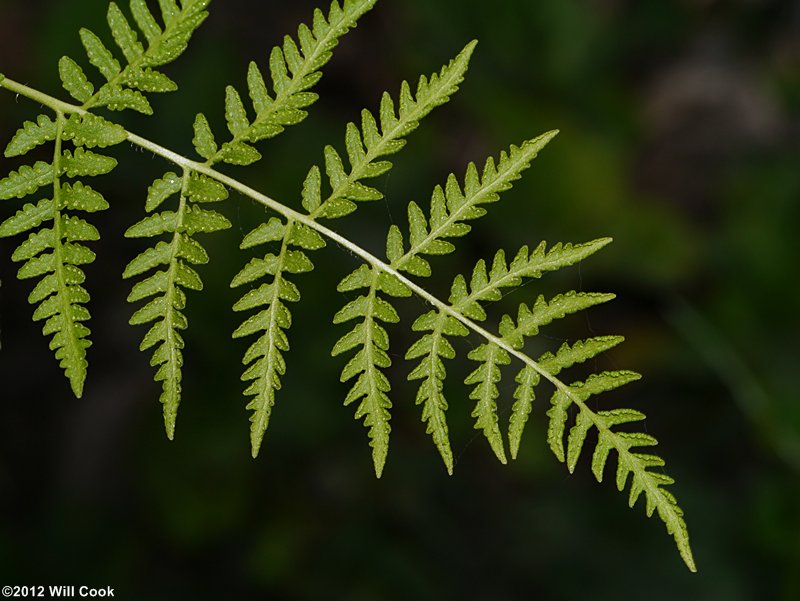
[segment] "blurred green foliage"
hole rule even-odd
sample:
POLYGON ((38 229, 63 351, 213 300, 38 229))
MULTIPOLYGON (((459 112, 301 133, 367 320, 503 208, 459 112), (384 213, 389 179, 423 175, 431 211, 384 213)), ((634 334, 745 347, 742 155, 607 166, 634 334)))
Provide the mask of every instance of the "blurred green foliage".
MULTIPOLYGON (((0 316, 2 329, 0 427, 0 584, 111 584, 121 599, 548 599, 748 600, 800 598, 800 399, 797 380, 800 149, 800 9, 792 0, 592 0, 507 1, 491 7, 479 0, 384 0, 341 45, 319 89, 322 97, 307 121, 266 147, 261 167, 240 173, 246 182, 285 202, 298 197, 303 176, 324 143, 342 144, 344 125, 363 106, 376 107, 381 91, 433 70, 474 37, 480 40, 467 81, 454 101, 423 124, 382 185, 387 201, 364 207, 342 229, 377 250, 390 222, 403 220, 406 200, 426 201, 435 182, 500 149, 556 126, 563 132, 480 225, 461 258, 435 264, 442 282, 497 246, 509 250, 544 239, 581 241, 611 234, 616 244, 559 281, 546 280, 516 292, 511 301, 567 287, 617 292, 618 300, 548 335, 570 339, 593 333, 622 333, 629 340, 599 367, 637 369, 647 377, 612 402, 646 411, 686 513, 700 574, 686 572, 661 524, 629 509, 611 485, 597 486, 584 463, 571 478, 550 455, 543 436, 544 402, 538 403, 518 461, 502 469, 471 429, 470 406, 457 380, 469 367, 455 367, 450 394, 456 475, 448 478, 413 406, 413 388, 402 383, 409 367, 396 360, 393 447, 383 480, 374 480, 364 430, 341 405, 345 390, 328 352, 339 332, 327 324, 344 299, 330 292, 355 261, 334 247, 323 253, 316 275, 302 281, 305 301, 296 309, 287 377, 258 461, 250 460, 239 361, 243 348, 229 337, 236 324, 227 282, 241 265, 237 238, 265 216, 263 210, 236 198, 226 208, 235 229, 208 244, 212 262, 203 272, 208 291, 190 298, 185 395, 174 444, 163 438, 156 389, 128 322, 121 268, 140 248, 120 234, 142 214, 146 186, 166 169, 158 159, 120 147, 121 167, 103 183, 113 209, 102 217, 98 261, 89 274, 96 338, 84 400, 74 401, 29 316, 26 285, 15 281, 9 242, 0 243, 0 316)), ((203 110, 221 128, 224 84, 243 85, 247 60, 266 64, 268 49, 309 16, 316 2, 226 2, 212 3, 211 17, 170 73, 182 90, 155 102, 156 117, 123 117, 125 126, 178 151, 189 152, 193 114, 203 110)), ((58 95, 57 58, 79 52, 78 27, 104 31, 105 0, 30 2, 0 2, 0 66, 10 77, 58 95)), ((38 107, 0 95, 0 139, 6 140, 38 107)), ((409 333, 400 328, 392 343, 397 350, 408 346, 409 333)))

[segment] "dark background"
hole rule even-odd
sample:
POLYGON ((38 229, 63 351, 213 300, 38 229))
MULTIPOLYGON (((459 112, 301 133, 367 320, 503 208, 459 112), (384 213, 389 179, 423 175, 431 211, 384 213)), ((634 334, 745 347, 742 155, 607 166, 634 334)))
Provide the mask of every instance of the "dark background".
MULTIPOLYGON (((546 392, 541 390, 518 460, 503 468, 472 428, 464 362, 451 365, 448 392, 456 474, 448 477, 419 417, 402 352, 414 340, 407 326, 424 305, 413 300, 403 305, 404 325, 393 331, 393 446, 382 480, 374 479, 365 430, 341 404, 347 389, 337 381, 344 359, 329 359, 329 349, 343 330, 328 323, 347 298, 332 291, 356 260, 333 246, 315 255, 316 275, 297 278, 306 301, 295 306, 287 373, 259 459, 251 460, 239 362, 246 345, 229 337, 237 322, 228 281, 248 258, 236 249, 241 236, 267 215, 239 196, 222 207, 235 228, 206 240, 213 262, 201 270, 207 290, 190 296, 183 398, 175 442, 166 441, 148 357, 136 350, 142 331, 129 328, 122 269, 144 246, 121 235, 142 216, 146 187, 171 166, 147 154, 119 146, 111 152, 124 160, 113 175, 91 182, 105 193, 113 209, 92 219, 103 231, 96 263, 88 269, 94 343, 84 399, 74 400, 24 302, 31 284, 17 281, 9 256, 18 241, 0 241, 0 379, 0 584, 112 585, 122 599, 578 599, 800 600, 800 409, 797 374, 800 183, 800 3, 788 0, 566 0, 487 2, 475 0, 382 0, 341 43, 317 90, 322 96, 308 120, 266 145, 258 167, 222 169, 291 206, 297 206, 302 177, 328 142, 343 150, 344 125, 363 107, 376 108, 381 91, 434 71, 474 37, 481 40, 461 92, 414 133, 391 174, 375 182, 387 197, 334 226, 377 252, 390 222, 403 222, 407 200, 423 202, 448 173, 553 127, 562 130, 522 180, 479 223, 457 257, 435 261, 431 289, 444 296, 452 276, 501 247, 510 253, 523 244, 615 237, 615 243, 583 265, 536 282, 511 295, 494 316, 520 302, 574 288, 616 292, 618 300, 546 331, 546 344, 604 333, 623 333, 628 341, 592 366, 599 369, 630 368, 645 373, 645 380, 594 401, 596 408, 630 406, 645 411, 688 521, 699 574, 687 572, 662 524, 626 507, 627 495, 594 481, 585 456, 573 477, 552 457, 544 438, 546 392)), ((166 69, 182 90, 152 100, 157 116, 113 115, 130 129, 175 150, 190 154, 193 116, 203 110, 222 138, 224 85, 243 87, 248 59, 266 68, 269 49, 310 15, 317 2, 216 2, 185 56, 166 69)), ((66 52, 87 66, 76 30, 88 25, 108 41, 104 1, 28 2, 0 0, 0 70, 14 79, 60 97, 56 61, 66 52)), ((4 92, 0 97, 0 140, 6 141, 38 107, 4 92)), ((508 416, 514 384, 509 372, 502 385, 501 414, 508 416)), ((9 200, 0 209, 4 218, 19 207, 9 200)), ((2 158, 2 173, 21 164, 2 158)), ((459 343, 462 357, 477 340, 459 343)))

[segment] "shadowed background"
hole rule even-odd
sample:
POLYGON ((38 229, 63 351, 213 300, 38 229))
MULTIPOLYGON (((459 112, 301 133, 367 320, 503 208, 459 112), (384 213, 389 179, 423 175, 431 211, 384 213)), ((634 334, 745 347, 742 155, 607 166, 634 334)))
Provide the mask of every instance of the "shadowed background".
MULTIPOLYGON (((142 217, 147 185, 171 167, 162 160, 120 145, 111 151, 122 163, 111 176, 93 180, 113 209, 92 219, 104 234, 88 272, 94 342, 84 399, 74 400, 24 302, 31 285, 17 281, 10 256, 17 241, 0 240, 0 512, 0 584, 110 584, 121 599, 563 599, 736 600, 800 599, 800 407, 797 378, 800 151, 800 4, 789 0, 625 0, 502 2, 490 11, 478 0, 382 0, 342 42, 316 91, 322 96, 306 121, 265 145, 259 166, 222 170, 292 206, 298 206, 302 179, 328 142, 343 150, 344 125, 364 107, 375 109, 384 88, 395 94, 401 81, 436 70, 473 38, 481 40, 460 93, 423 122, 389 174, 374 183, 387 197, 333 226, 378 253, 390 223, 404 224, 408 199, 427 204, 433 186, 466 166, 551 128, 562 130, 522 179, 459 244, 459 257, 434 260, 433 292, 445 296, 450 278, 501 247, 511 253, 524 244, 615 237, 615 243, 580 266, 535 282, 504 299, 495 316, 521 302, 571 289, 614 291, 619 299, 545 331, 547 345, 603 333, 623 333, 628 342, 590 366, 595 369, 631 368, 646 374, 645 380, 593 401, 596 408, 631 406, 644 411, 687 519, 700 574, 688 574, 661 522, 645 518, 642 501, 632 512, 611 482, 595 483, 585 455, 573 477, 551 455, 544 438, 546 394, 542 387, 517 461, 503 468, 471 425, 466 362, 453 362, 446 390, 457 473, 448 477, 420 419, 402 355, 413 339, 407 324, 425 307, 416 300, 403 304, 404 325, 392 331, 393 431, 389 460, 382 480, 374 479, 365 430, 341 404, 348 388, 337 381, 344 359, 329 359, 329 349, 345 330, 328 324, 348 297, 332 291, 356 260, 333 245, 314 256, 317 271, 297 279, 305 300, 295 307, 287 372, 259 458, 251 460, 240 361, 247 344, 229 339, 238 322, 228 281, 250 256, 236 250, 242 235, 268 215, 235 194, 222 208, 234 229, 205 239, 213 262, 200 270, 207 290, 189 297, 184 394, 174 443, 166 440, 148 356, 136 350, 143 331, 131 329, 122 268, 146 243, 122 238, 124 230, 142 217)), ((217 1, 184 57, 164 70, 181 86, 176 94, 150 97, 157 116, 112 115, 132 130, 180 152, 191 153, 191 121, 202 110, 222 138, 224 85, 244 91, 247 61, 254 59, 266 70, 268 51, 320 3, 217 1)), ((87 65, 76 31, 86 25, 108 40, 104 1, 44 2, 0 0, 0 70, 12 78, 62 98, 55 64, 64 53, 87 65)), ((24 120, 37 115, 34 103, 0 92, 0 139, 5 144, 24 120)), ((509 371, 501 387, 500 412, 507 417, 515 384, 509 371)), ((4 174, 21 163, 0 157, 4 174)), ((473 339, 456 347, 464 357, 473 339)), ((3 217, 19 207, 6 201, 3 217)))

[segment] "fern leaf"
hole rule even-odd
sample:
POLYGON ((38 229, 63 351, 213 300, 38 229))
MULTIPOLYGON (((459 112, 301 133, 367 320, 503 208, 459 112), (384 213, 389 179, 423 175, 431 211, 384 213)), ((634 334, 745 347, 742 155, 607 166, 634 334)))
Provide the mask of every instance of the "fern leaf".
POLYGON ((139 39, 136 31, 118 5, 112 1, 108 6, 107 21, 114 41, 124 59, 122 63, 95 33, 85 28, 80 30, 80 38, 89 61, 105 79, 105 83, 96 90, 82 68, 71 58, 63 56, 59 62, 59 71, 64 89, 86 109, 102 106, 115 111, 130 109, 149 115, 153 112, 150 104, 143 92, 154 93, 174 91, 178 87, 169 77, 153 68, 172 62, 184 51, 193 33, 207 17, 206 7, 211 0, 187 0, 179 6, 174 2, 160 2, 164 28, 159 25, 144 0, 131 0, 130 7, 134 20, 144 37, 144 44, 139 39))
POLYGON ((530 415, 535 397, 535 389, 540 380, 539 374, 527 364, 517 375, 515 379, 518 385, 514 393, 515 402, 512 407, 512 411, 509 421, 508 434, 511 457, 516 460, 519 450, 523 431, 530 415))
POLYGON ((148 190, 147 208, 151 213, 171 197, 180 193, 177 210, 153 213, 127 230, 126 237, 155 237, 167 234, 169 241, 160 241, 134 258, 126 267, 123 277, 132 278, 152 271, 156 271, 133 286, 127 301, 138 302, 155 296, 129 319, 132 326, 152 323, 139 348, 143 351, 155 347, 150 364, 157 369, 154 380, 162 383, 161 400, 168 439, 173 439, 181 392, 184 342, 180 332, 188 327, 188 322, 183 312, 186 306, 185 290, 201 290, 203 286, 200 275, 190 266, 208 263, 208 254, 194 238, 196 233, 216 231, 230 227, 230 222, 220 214, 197 207, 191 203, 223 200, 227 195, 227 190, 217 182, 212 183, 206 176, 185 169, 182 178, 170 171, 155 181, 148 190))
POLYGON ((272 281, 249 291, 234 306, 234 311, 249 311, 259 308, 260 312, 246 320, 234 333, 234 339, 258 334, 259 338, 250 347, 244 356, 243 363, 247 368, 241 379, 251 382, 244 395, 253 396, 246 408, 253 411, 251 418, 251 445, 253 458, 258 455, 275 401, 275 392, 281 388, 280 379, 286 368, 283 354, 290 349, 286 331, 291 327, 291 314, 286 303, 299 301, 300 294, 296 286, 285 277, 287 273, 303 273, 313 269, 313 265, 304 251, 320 248, 325 245, 323 239, 309 228, 295 224, 287 224, 273 217, 269 222, 258 227, 243 240, 241 248, 250 248, 276 241, 283 241, 278 255, 267 254, 263 259, 254 259, 232 280, 231 287, 238 287, 254 282, 268 275, 272 276, 272 281))
POLYGON ((55 140, 57 128, 55 122, 45 115, 38 115, 36 123, 26 121, 9 143, 4 153, 7 158, 22 156, 34 148, 51 141, 55 140))
POLYGON ((274 98, 270 94, 265 82, 264 75, 254 61, 250 63, 247 76, 248 93, 255 112, 255 118, 250 122, 238 91, 230 85, 226 90, 226 116, 232 139, 209 156, 203 155, 211 165, 220 161, 238 165, 246 165, 258 160, 260 156, 250 144, 276 136, 289 126, 298 124, 307 117, 306 109, 317 100, 317 95, 309 91, 322 78, 321 70, 330 59, 339 39, 355 26, 360 17, 373 7, 377 0, 345 0, 343 7, 337 0, 333 1, 327 20, 321 11, 315 10, 313 26, 300 25, 298 32, 298 43, 289 36, 285 36, 282 46, 272 49, 269 62, 274 98))
POLYGON ((548 429, 548 439, 559 460, 566 461, 569 471, 574 471, 587 435, 593 427, 598 430, 598 440, 592 458, 592 470, 598 482, 602 481, 605 466, 611 450, 617 451, 618 460, 616 483, 618 490, 622 491, 629 485, 629 504, 632 508, 643 493, 646 501, 646 513, 649 518, 656 512, 674 539, 680 554, 691 571, 696 571, 683 514, 674 497, 664 487, 674 482, 660 471, 654 472, 650 468, 662 468, 664 460, 656 455, 632 451, 636 447, 657 445, 657 440, 648 434, 632 432, 618 432, 613 430, 616 426, 644 419, 644 415, 637 411, 626 409, 594 412, 584 405, 589 396, 610 390, 639 378, 638 374, 631 372, 607 372, 592 376, 586 382, 571 385, 567 391, 558 390, 554 396, 553 407, 549 412, 551 423, 548 429), (579 411, 568 435, 566 456, 564 452, 562 439, 568 417, 566 410, 573 402, 579 405, 579 411))
MULTIPOLYGON (((447 102, 463 80, 468 64, 476 43, 472 41, 460 53, 437 73, 432 74, 429 78, 422 75, 416 89, 416 95, 412 94, 410 86, 404 81, 401 87, 396 109, 394 101, 388 93, 384 94, 381 100, 378 120, 367 110, 362 111, 362 123, 360 131, 354 124, 348 124, 345 137, 350 167, 349 172, 345 169, 343 160, 336 150, 329 146, 325 150, 325 164, 331 192, 323 202, 320 185, 309 185, 304 187, 304 207, 315 207, 310 217, 340 218, 351 213, 357 208, 355 202, 381 199, 383 195, 378 190, 361 184, 360 180, 374 178, 386 173, 393 166, 390 161, 377 159, 394 154, 403 148, 406 137, 418 127, 419 121, 437 107, 447 102)), ((311 171, 307 180, 313 182, 312 172, 322 172, 316 165, 311 171)))
POLYGON ((381 477, 388 452, 389 437, 391 429, 389 422, 392 404, 388 394, 391 386, 383 371, 392 365, 388 354, 389 344, 388 332, 377 322, 396 323, 400 320, 393 306, 380 296, 380 292, 393 296, 410 296, 410 290, 387 274, 363 265, 342 280, 337 289, 344 293, 364 289, 369 291, 348 304, 334 316, 334 323, 345 323, 352 320, 359 320, 356 326, 347 334, 339 339, 331 353, 335 356, 355 349, 359 349, 346 365, 341 373, 341 381, 346 382, 357 377, 356 381, 345 398, 344 405, 360 401, 355 415, 356 419, 364 418, 364 425, 368 427, 376 476, 381 477))
POLYGON ((543 369, 552 375, 558 375, 561 371, 579 363, 583 363, 612 348, 624 341, 624 336, 600 336, 584 340, 580 340, 571 345, 567 343, 563 343, 554 356, 550 351, 542 355, 537 362, 543 369))
POLYGON ((59 61, 59 73, 64 89, 74 98, 80 102, 84 103, 90 100, 94 93, 95 89, 83 70, 73 59, 63 56, 59 61))
POLYGON ((121 67, 118 61, 114 57, 110 50, 105 46, 98 36, 86 28, 80 29, 80 38, 91 64, 110 82, 121 72, 121 67))
POLYGON ((78 147, 73 153, 66 149, 61 159, 61 166, 60 173, 65 174, 71 178, 84 176, 91 177, 106 174, 113 170, 116 166, 117 162, 114 158, 98 154, 88 150, 78 147))
MULTIPOLYGON (((558 375, 561 371, 579 363, 584 362, 617 345, 625 339, 620 336, 601 336, 582 341, 578 341, 571 345, 567 343, 562 344, 555 355, 549 352, 544 353, 537 361, 541 369, 553 376, 558 375)), ((516 376, 517 388, 514 394, 515 401, 509 421, 508 434, 512 457, 516 460, 522 435, 535 399, 535 389, 540 381, 539 373, 527 364, 516 376)), ((509 333, 503 339, 510 341, 517 339, 515 334, 509 333)), ((554 411, 561 419, 566 415, 557 407, 554 411)), ((549 438, 554 441, 560 437, 555 433, 549 438)), ((521 348, 521 344, 511 344, 516 348, 521 348)))
POLYGON ((507 461, 503 441, 499 426, 496 401, 499 395, 497 385, 501 377, 500 366, 510 364, 510 357, 507 352, 498 346, 490 343, 481 345, 469 353, 468 357, 472 360, 481 363, 480 367, 471 373, 464 382, 468 385, 476 384, 470 398, 477 401, 476 407, 472 414, 476 419, 475 428, 483 431, 495 454, 504 465, 507 461))
POLYGON ((216 153, 218 148, 213 134, 206 118, 203 114, 198 114, 194 123, 194 135, 193 142, 195 149, 200 156, 207 159, 211 159, 216 153))
POLYGON ((462 324, 453 318, 436 312, 430 312, 416 320, 413 326, 414 331, 430 331, 413 344, 404 357, 408 360, 422 357, 421 361, 408 377, 409 381, 422 380, 417 395, 416 404, 423 405, 422 419, 427 425, 426 432, 431 435, 448 471, 452 476, 454 465, 446 417, 448 405, 443 393, 443 383, 446 377, 446 369, 442 359, 453 359, 456 355, 455 351, 446 336, 466 336, 469 332, 462 324))
POLYGON ((113 37, 116 44, 122 52, 129 64, 142 57, 144 50, 137 38, 136 33, 130 25, 123 13, 115 3, 111 2, 108 9, 107 16, 107 20, 113 37))
POLYGON ((430 265, 419 255, 434 255, 449 254, 455 247, 445 239, 465 236, 472 228, 465 222, 479 218, 487 213, 481 205, 496 202, 500 197, 500 193, 509 190, 536 156, 558 132, 552 131, 523 143, 520 147, 512 146, 508 152, 502 152, 497 162, 491 157, 487 159, 481 173, 474 164, 470 163, 466 171, 463 190, 455 176, 450 175, 444 188, 437 186, 432 195, 428 219, 416 203, 410 203, 408 208, 409 236, 410 248, 392 262, 392 267, 424 278, 431 274, 430 265))
POLYGON ((42 114, 36 124, 28 122, 18 131, 6 150, 8 156, 19 156, 44 143, 55 141, 53 164, 38 162, 32 166, 23 166, 0 181, 0 198, 24 198, 46 185, 53 187, 53 197, 28 204, 0 224, 0 238, 31 232, 13 253, 12 260, 24 263, 18 271, 18 279, 41 278, 29 296, 29 302, 36 307, 33 314, 33 321, 44 321, 43 335, 52 336, 50 347, 77 397, 82 396, 87 370, 86 349, 91 345, 89 328, 84 324, 91 318, 85 306, 90 297, 83 285, 85 277, 80 267, 94 262, 95 254, 81 243, 99 239, 99 232, 85 220, 69 215, 69 211, 95 211, 107 208, 108 204, 99 193, 77 181, 72 183, 62 182, 62 176, 73 177, 111 170, 116 162, 84 150, 84 146, 111 146, 126 139, 126 130, 91 115, 71 115, 68 120, 62 113, 57 113, 55 122, 42 114), (76 147, 74 153, 61 149, 68 139, 76 147), (40 229, 44 223, 50 226, 40 229))
MULTIPOLYGON (((349 174, 345 168, 342 159, 331 146, 325 149, 326 172, 333 192, 323 202, 321 169, 317 166, 311 168, 303 185, 302 204, 313 218, 343 216, 356 207, 352 200, 380 198, 379 193, 359 183, 360 179, 377 176, 391 168, 391 163, 376 160, 399 150, 404 143, 402 139, 417 127, 419 120, 448 99, 461 82, 474 46, 473 42, 437 74, 419 80, 416 100, 412 97, 407 84, 402 85, 399 115, 395 115, 393 101, 386 95, 380 106, 385 130, 380 133, 374 117, 367 111, 363 111, 364 139, 352 123, 348 126, 346 135, 351 161, 349 174), (367 148, 361 155, 354 148, 367 148)), ((376 473, 382 473, 389 434, 388 399, 388 383, 373 363, 385 354, 385 350, 373 342, 368 345, 367 360, 355 387, 366 392, 350 399, 348 403, 364 398, 356 414, 369 426, 376 473)), ((306 250, 315 250, 323 246, 323 240, 309 229, 292 221, 284 222, 274 221, 261 225, 245 237, 242 247, 246 248, 269 242, 281 242, 281 248, 295 244, 306 250)), ((392 320, 394 308, 378 296, 378 291, 393 296, 405 296, 410 292, 396 280, 380 274, 376 281, 376 291, 372 301, 348 306, 339 319, 363 318, 392 320)), ((281 251, 250 262, 234 279, 232 285, 237 286, 255 282, 266 275, 271 275, 277 290, 281 287, 274 282, 290 283, 284 279, 285 264, 274 264, 281 251)), ((260 408, 274 405, 275 377, 270 378, 261 373, 261 389, 269 392, 248 405, 267 417, 256 419, 251 427, 253 454, 257 454, 270 413, 260 408)), ((356 19, 373 5, 372 1, 345 2, 343 12, 332 8, 330 22, 348 23, 347 18, 356 19)), ((200 155, 212 161, 215 151, 207 141, 214 138, 203 117, 195 127, 195 145, 200 155)), ((249 81, 251 95, 257 113, 268 108, 270 101, 261 77, 251 70, 249 81)), ((279 75, 273 78, 279 98, 293 84, 279 75)), ((325 34, 327 26, 320 12, 315 18, 314 34, 318 39, 325 34)), ((273 58, 273 68, 283 74, 280 60, 273 58)), ((268 297, 262 303, 269 308, 274 303, 268 297)), ((306 38, 305 47, 312 47, 307 34, 300 33, 306 38)), ((380 330, 375 330, 376 340, 381 341, 380 330)), ((312 264, 303 252, 304 259, 312 264)))
POLYGON ((17 171, 13 171, 6 177, 0 181, 0 200, 4 200, 14 198, 23 198, 39 189, 39 188, 52 183, 54 179, 54 171, 51 165, 38 160, 33 166, 24 165, 17 171))
POLYGON ((73 114, 66 121, 64 125, 63 138, 72 141, 77 146, 90 148, 97 147, 105 147, 119 144, 127 139, 127 131, 121 126, 89 113, 83 115, 73 114))

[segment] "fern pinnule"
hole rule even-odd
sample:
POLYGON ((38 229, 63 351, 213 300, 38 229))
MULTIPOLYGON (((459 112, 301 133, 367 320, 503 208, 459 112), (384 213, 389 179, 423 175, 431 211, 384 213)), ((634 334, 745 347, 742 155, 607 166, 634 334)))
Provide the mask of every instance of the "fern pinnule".
POLYGON ((124 67, 96 34, 85 28, 80 29, 80 37, 90 63, 100 72, 106 82, 97 90, 77 62, 65 55, 59 62, 59 71, 64 89, 87 110, 96 107, 105 107, 114 111, 129 109, 149 115, 154 111, 144 93, 159 93, 175 91, 178 87, 169 77, 155 68, 173 61, 185 50, 192 35, 209 14, 205 10, 211 0, 181 0, 180 5, 173 0, 159 0, 164 27, 160 26, 150 11, 145 0, 130 0, 131 12, 146 41, 146 47, 139 40, 136 32, 115 2, 109 4, 107 19, 113 38, 125 60, 124 67))
MULTIPOLYGON (((463 187, 452 173, 448 178, 445 187, 437 186, 432 194, 428 219, 420 207, 413 201, 408 204, 409 248, 392 262, 392 267, 416 276, 427 277, 431 274, 430 264, 420 255, 439 255, 451 253, 456 248, 446 239, 464 236, 472 229, 467 221, 478 219, 486 214, 486 209, 480 205, 496 202, 500 197, 500 193, 509 190, 531 163, 538 153, 559 133, 556 129, 524 142, 520 147, 512 145, 508 152, 503 151, 497 161, 492 157, 487 158, 481 174, 473 162, 468 165, 463 181, 463 187)), ((403 237, 398 227, 390 235, 399 239, 402 245, 403 237)))
MULTIPOLYGON (((302 205, 312 219, 343 217, 356 209, 356 202, 381 199, 383 194, 361 182, 386 173, 393 165, 383 158, 397 152, 406 144, 404 138, 417 128, 420 120, 435 108, 445 103, 462 82, 475 44, 471 43, 437 73, 419 79, 415 97, 406 82, 402 83, 397 104, 387 93, 382 96, 378 120, 367 110, 362 111, 362 130, 352 123, 347 124, 345 139, 350 170, 332 145, 324 150, 325 170, 331 193, 323 200, 323 171, 317 165, 311 168, 303 184, 302 205)), ((275 334, 277 321, 272 318, 255 321, 263 327, 251 332, 252 320, 246 320, 248 334, 263 333, 254 347, 246 354, 243 363, 248 366, 244 379, 254 380, 245 394, 254 397, 246 406, 254 412, 251 418, 251 439, 253 456, 258 453, 285 366, 282 355, 290 347, 285 332, 289 325, 280 328, 281 335, 275 334)), ((322 238, 303 244, 293 242, 310 235, 311 230, 291 219, 261 225, 245 238, 245 247, 256 246, 247 241, 263 231, 275 232, 282 227, 282 235, 279 239, 261 238, 259 244, 269 242, 281 244, 277 255, 270 253, 261 259, 255 259, 256 264, 271 264, 271 271, 262 271, 258 277, 271 275, 273 288, 258 296, 260 304, 252 305, 252 292, 247 295, 249 302, 236 308, 260 308, 276 318, 279 312, 290 325, 290 312, 275 294, 282 287, 292 289, 291 302, 299 301, 299 290, 287 280, 285 262, 277 260, 291 246, 299 246, 298 251, 309 269, 314 267, 306 252, 324 247, 322 238)), ((380 314, 372 312, 364 329, 377 336, 368 343, 368 367, 358 381, 357 388, 370 391, 356 414, 365 416, 371 431, 376 473, 381 474, 386 455, 389 428, 385 413, 388 382, 377 370, 389 357, 383 357, 381 326, 373 322, 380 314)), ((234 278, 233 285, 256 283, 256 279, 249 277, 251 262, 234 278)), ((386 302, 377 295, 386 279, 382 274, 376 281, 377 288, 364 297, 381 306, 386 302)), ((207 129, 203 126, 195 129, 206 144, 205 151, 213 157, 207 129)), ((356 401, 360 397, 348 397, 347 404, 356 401)), ((345 351, 338 344, 336 353, 345 351)), ((236 336, 244 335, 239 329, 236 336)))
POLYGON ((387 394, 390 390, 389 380, 380 370, 389 368, 392 362, 387 352, 389 348, 388 332, 377 322, 398 323, 399 317, 392 304, 380 296, 380 292, 392 297, 409 297, 412 291, 392 276, 365 266, 361 267, 341 281, 337 289, 343 293, 364 289, 368 291, 349 303, 336 314, 333 321, 337 324, 359 319, 357 325, 347 334, 340 338, 331 352, 335 356, 359 348, 343 369, 340 380, 346 382, 357 377, 356 381, 345 398, 345 406, 361 400, 355 414, 356 419, 364 418, 364 425, 368 427, 376 476, 381 477, 388 452, 389 435, 391 430, 389 423, 392 403, 387 394))
POLYGON ((329 62, 340 38, 356 25, 358 20, 373 7, 377 0, 345 0, 343 5, 333 0, 327 19, 321 10, 315 9, 311 26, 302 23, 298 28, 297 41, 286 35, 281 46, 274 47, 268 59, 272 84, 272 96, 266 84, 264 75, 255 62, 249 64, 247 76, 247 85, 255 116, 251 123, 239 92, 232 86, 226 87, 225 114, 232 139, 205 156, 208 166, 221 162, 242 165, 260 160, 260 153, 250 144, 279 135, 287 127, 301 122, 309 115, 305 110, 318 99, 317 93, 309 91, 322 77, 321 69, 329 62))
POLYGON ((82 243, 99 240, 99 233, 90 223, 70 213, 78 211, 93 212, 108 209, 108 204, 101 194, 79 181, 68 183, 64 179, 98 175, 110 172, 116 165, 115 159, 85 150, 89 147, 116 145, 126 139, 126 132, 122 127, 92 115, 65 115, 58 111, 54 119, 41 114, 35 123, 26 121, 5 149, 5 157, 22 156, 33 149, 49 142, 54 142, 54 154, 51 164, 40 161, 13 171, 0 182, 0 199, 25 198, 45 186, 52 186, 52 197, 27 205, 0 224, 0 238, 30 232, 28 239, 17 248, 11 259, 25 263, 18 272, 19 279, 41 278, 29 296, 29 302, 37 306, 33 316, 34 321, 45 320, 43 335, 53 335, 50 345, 76 396, 82 396, 87 367, 86 350, 90 345, 90 331, 86 324, 90 316, 84 305, 89 301, 89 294, 83 286, 86 277, 81 267, 93 262, 96 256, 82 243), (74 152, 63 147, 68 140, 74 147, 74 152), (39 228, 44 222, 51 225, 46 228, 39 228))
POLYGON ((299 274, 312 270, 313 266, 304 251, 315 250, 325 245, 324 241, 316 232, 302 225, 294 224, 291 234, 287 236, 285 231, 290 227, 278 218, 273 218, 246 236, 241 245, 244 250, 272 242, 282 241, 278 255, 268 254, 263 258, 254 259, 232 280, 231 287, 240 287, 260 280, 267 275, 272 276, 272 281, 250 290, 234 305, 234 311, 241 312, 259 309, 258 313, 245 320, 233 334, 233 338, 242 338, 257 334, 259 338, 249 347, 242 361, 248 367, 242 376, 242 380, 251 382, 244 394, 252 397, 246 408, 253 411, 251 418, 251 450, 253 458, 258 455, 265 430, 268 425, 275 399, 275 392, 281 388, 281 377, 287 368, 282 354, 290 349, 286 332, 291 325, 291 314, 285 303, 300 301, 300 293, 296 286, 286 278, 286 274, 299 274))
POLYGON ((209 233, 229 228, 231 223, 217 212, 200 208, 197 204, 222 201, 229 195, 225 187, 204 175, 185 169, 181 177, 170 171, 148 188, 147 212, 153 212, 172 196, 180 194, 176 211, 168 210, 152 214, 128 229, 125 235, 130 238, 168 236, 168 241, 161 241, 132 260, 126 268, 123 277, 130 278, 157 270, 132 288, 128 301, 133 302, 149 299, 147 304, 134 313, 130 320, 131 325, 142 325, 154 322, 140 344, 141 351, 156 347, 150 364, 158 369, 154 380, 162 382, 161 400, 167 437, 173 439, 178 407, 180 403, 184 343, 180 332, 189 326, 183 311, 186 305, 185 289, 200 291, 203 286, 200 276, 191 265, 206 264, 209 259, 205 250, 193 237, 198 233, 209 233))

